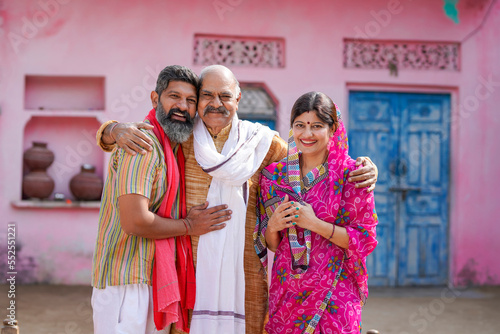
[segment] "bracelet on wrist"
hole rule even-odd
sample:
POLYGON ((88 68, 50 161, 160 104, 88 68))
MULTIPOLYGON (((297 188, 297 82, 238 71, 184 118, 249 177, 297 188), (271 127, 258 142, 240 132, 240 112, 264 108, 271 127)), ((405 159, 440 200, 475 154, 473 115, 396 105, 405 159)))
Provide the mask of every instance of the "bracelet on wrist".
POLYGON ((185 217, 187 218, 182 219, 183 224, 184 222, 184 227, 186 227, 186 234, 183 235, 189 235, 189 230, 191 227, 191 220, 189 220, 189 218, 185 217))
POLYGON ((335 229, 335 225, 333 224, 332 223, 333 230, 332 228, 332 232, 329 238, 327 239, 329 240, 333 237, 335 229))
POLYGON ((185 227, 186 231, 184 235, 188 235, 188 227, 186 221, 187 217, 186 219, 182 219, 182 221, 185 227))

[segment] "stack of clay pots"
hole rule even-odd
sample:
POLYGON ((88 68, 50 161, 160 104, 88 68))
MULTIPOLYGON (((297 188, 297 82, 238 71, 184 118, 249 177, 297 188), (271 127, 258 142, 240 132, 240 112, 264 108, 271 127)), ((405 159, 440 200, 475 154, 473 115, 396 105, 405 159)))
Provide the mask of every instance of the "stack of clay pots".
POLYGON ((26 165, 29 168, 30 172, 24 176, 22 188, 24 195, 30 198, 46 199, 52 194, 55 185, 53 179, 47 174, 46 170, 54 162, 54 153, 47 148, 47 143, 39 142, 33 142, 33 146, 29 149, 25 151, 23 158, 26 165))

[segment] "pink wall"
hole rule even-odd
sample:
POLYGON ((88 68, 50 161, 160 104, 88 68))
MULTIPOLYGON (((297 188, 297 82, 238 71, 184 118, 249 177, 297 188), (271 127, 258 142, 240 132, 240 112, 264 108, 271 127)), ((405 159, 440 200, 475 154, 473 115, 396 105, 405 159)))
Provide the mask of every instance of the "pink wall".
MULTIPOLYGON (((55 177, 60 177, 57 190, 70 196, 66 181, 78 171, 79 162, 96 163, 100 176, 105 171, 107 156, 96 150, 86 151, 99 120, 116 119, 123 121, 141 120, 150 107, 149 91, 153 89, 157 72, 166 65, 175 63, 191 66, 198 74, 202 67, 191 65, 194 33, 230 35, 283 37, 286 44, 286 67, 279 69, 233 67, 240 82, 265 82, 280 102, 278 125, 281 134, 287 134, 288 112, 294 100, 305 91, 320 90, 331 96, 343 110, 347 110, 348 89, 352 86, 401 91, 450 91, 454 100, 452 112, 457 124, 451 129, 450 278, 452 284, 500 284, 500 267, 494 257, 500 250, 495 238, 500 232, 499 226, 493 218, 500 160, 495 148, 500 140, 500 117, 496 109, 500 102, 498 91, 500 76, 500 51, 495 33, 500 27, 500 4, 496 4, 483 28, 461 45, 461 72, 401 70, 398 77, 390 76, 387 70, 353 70, 342 67, 342 39, 359 37, 359 30, 371 38, 393 40, 460 41, 482 22, 489 1, 460 0, 460 24, 455 24, 443 14, 441 1, 382 0, 360 1, 365 5, 353 7, 352 2, 256 1, 235 0, 205 1, 201 0, 171 1, 135 1, 19 0, 14 2, 2 2, 0 9, 0 56, 2 67, 0 74, 0 157, 1 190, 0 207, 4 223, 16 222, 18 226, 18 243, 24 245, 19 255, 27 259, 32 256, 36 268, 31 281, 72 284, 88 284, 98 216, 98 209, 61 209, 53 210, 12 208, 11 202, 21 199, 22 155, 32 139, 45 139, 56 154, 56 159, 66 167, 63 171, 48 170, 55 177), (25 110, 25 75, 82 76, 104 77, 104 111, 86 110, 69 111, 54 124, 51 117, 41 121, 45 114, 60 115, 56 112, 25 110), (495 81, 490 92, 481 87, 483 79, 495 81), (224 13, 216 13, 215 4, 226 4, 224 13), (76 160, 69 157, 72 148, 76 153, 76 160), (63 131, 58 124, 66 124, 63 131)), ((61 100, 71 106, 72 98, 64 95, 61 100)))

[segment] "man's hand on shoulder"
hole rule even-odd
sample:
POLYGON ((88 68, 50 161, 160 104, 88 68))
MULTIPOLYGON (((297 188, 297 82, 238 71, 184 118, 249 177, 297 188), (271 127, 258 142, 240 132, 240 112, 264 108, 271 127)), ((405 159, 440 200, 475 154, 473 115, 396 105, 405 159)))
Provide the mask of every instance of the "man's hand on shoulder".
POLYGON ((360 182, 355 184, 355 187, 357 188, 370 187, 366 190, 369 192, 374 191, 378 177, 378 170, 377 166, 373 163, 369 157, 358 157, 356 160, 356 166, 363 165, 363 167, 353 171, 349 175, 349 182, 360 182))
POLYGON ((113 126, 109 134, 110 138, 121 148, 125 150, 128 154, 137 155, 135 153, 146 154, 146 150, 151 152, 152 148, 153 142, 141 129, 151 130, 155 127, 151 125, 143 122, 132 122, 130 123, 115 123, 108 126, 109 127, 113 126))

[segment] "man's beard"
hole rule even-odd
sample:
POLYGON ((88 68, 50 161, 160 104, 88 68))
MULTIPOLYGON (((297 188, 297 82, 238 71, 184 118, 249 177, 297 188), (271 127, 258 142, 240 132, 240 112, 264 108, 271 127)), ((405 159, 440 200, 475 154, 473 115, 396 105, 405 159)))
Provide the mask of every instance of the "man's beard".
POLYGON ((226 117, 230 115, 229 111, 223 106, 221 105, 220 107, 216 108, 213 107, 209 105, 207 105, 203 111, 203 113, 204 117, 207 113, 220 113, 224 116, 226 116, 226 117))
POLYGON ((192 133, 194 124, 194 120, 186 111, 182 111, 177 108, 173 108, 169 110, 168 115, 165 111, 160 101, 158 101, 158 105, 156 109, 156 116, 157 120, 162 127, 165 133, 171 141, 178 143, 182 143, 188 140, 188 139, 192 133), (186 122, 171 119, 174 112, 180 113, 186 118, 186 122))

